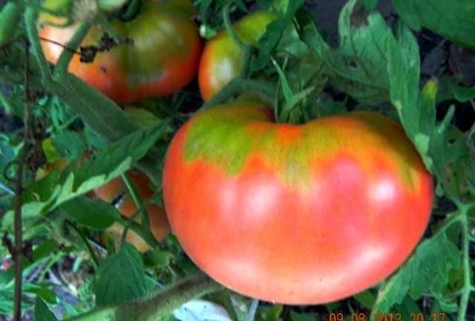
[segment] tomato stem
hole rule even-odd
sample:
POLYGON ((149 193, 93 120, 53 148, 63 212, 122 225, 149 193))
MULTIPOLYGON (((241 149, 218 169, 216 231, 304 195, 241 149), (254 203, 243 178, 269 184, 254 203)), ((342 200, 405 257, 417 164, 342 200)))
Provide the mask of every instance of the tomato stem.
POLYGON ((282 109, 280 113, 278 114, 276 118, 279 123, 291 122, 291 115, 295 110, 295 106, 301 102, 303 100, 315 90, 315 86, 312 86, 294 95, 284 104, 282 109))
POLYGON ((73 50, 63 50, 58 60, 54 70, 54 76, 58 81, 62 82, 66 75, 68 71, 69 64, 76 50, 79 46, 87 34, 93 24, 93 21, 87 20, 82 22, 79 27, 76 31, 71 39, 68 43, 68 47, 73 50))
POLYGON ((234 29, 232 23, 230 19, 230 10, 231 6, 234 2, 235 1, 230 1, 224 6, 223 11, 223 16, 224 26, 227 32, 240 48, 242 52, 245 52, 247 46, 241 39, 234 29))
POLYGON ((125 6, 123 9, 118 12, 116 16, 121 20, 126 21, 130 21, 134 19, 139 13, 142 5, 142 0, 130 0, 125 6))
POLYGON ((41 79, 43 84, 47 84, 51 82, 51 72, 40 43, 40 39, 36 27, 36 22, 38 13, 36 9, 28 6, 25 12, 25 23, 27 34, 28 39, 30 44, 32 55, 35 58, 41 74, 41 79))
POLYGON ((198 273, 182 280, 144 299, 124 304, 97 308, 79 316, 69 319, 69 321, 119 321, 142 320, 147 321, 158 320, 162 320, 168 317, 174 310, 192 299, 203 295, 221 290, 223 287, 201 272, 198 273))

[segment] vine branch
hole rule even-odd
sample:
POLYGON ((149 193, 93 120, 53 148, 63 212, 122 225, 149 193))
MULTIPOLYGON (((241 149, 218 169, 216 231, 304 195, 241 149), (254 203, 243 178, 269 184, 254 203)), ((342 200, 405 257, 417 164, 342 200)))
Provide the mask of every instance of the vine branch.
POLYGON ((15 277, 14 300, 14 321, 21 321, 22 309, 21 311, 22 293, 23 251, 22 215, 21 205, 22 207, 23 183, 23 174, 25 164, 29 150, 27 146, 30 138, 31 124, 29 104, 29 79, 28 75, 29 69, 29 42, 25 39, 25 49, 24 92, 24 121, 25 125, 24 130, 23 147, 20 154, 20 158, 17 164, 17 170, 15 182, 14 215, 14 250, 12 254, 15 264, 15 277))
POLYGON ((167 287, 153 295, 147 298, 128 303, 111 306, 100 307, 81 315, 67 320, 68 321, 126 321, 135 320, 148 321, 163 320, 173 312, 177 308, 196 297, 221 290, 223 287, 201 272, 198 273, 172 285, 167 287))

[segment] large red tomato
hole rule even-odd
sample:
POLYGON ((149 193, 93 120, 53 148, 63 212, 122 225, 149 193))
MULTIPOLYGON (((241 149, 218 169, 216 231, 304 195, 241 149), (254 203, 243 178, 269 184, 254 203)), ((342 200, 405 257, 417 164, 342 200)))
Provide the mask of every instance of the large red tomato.
POLYGON ((198 113, 181 128, 171 142, 165 159, 163 183, 164 200, 171 227, 188 255, 203 270, 220 283, 240 293, 263 300, 291 304, 320 304, 345 298, 374 285, 394 272, 409 256, 421 238, 430 218, 433 194, 432 180, 415 149, 399 124, 388 118, 372 112, 356 112, 326 117, 300 125, 274 123, 272 110, 265 107, 260 108, 245 102, 237 102, 198 113))
MULTIPOLYGON (((138 16, 130 21, 113 20, 112 25, 121 36, 133 39, 133 45, 120 45, 109 51, 99 52, 92 63, 81 63, 79 54, 74 56, 69 67, 69 71, 99 90, 110 98, 119 103, 126 103, 148 98, 168 95, 180 90, 190 82, 196 75, 202 49, 202 44, 197 27, 192 20, 193 8, 190 0, 149 0, 143 2, 138 16)), ((63 45, 68 43, 78 26, 76 25, 66 28, 53 27, 46 22, 65 23, 61 19, 44 13, 40 18, 40 30, 39 35, 43 38, 42 45, 46 58, 51 62, 55 63, 63 50, 63 45)), ((87 36, 82 45, 99 45, 99 41, 104 32, 100 26, 94 26, 87 36)), ((46 0, 45 7, 55 8, 56 0, 46 0)))

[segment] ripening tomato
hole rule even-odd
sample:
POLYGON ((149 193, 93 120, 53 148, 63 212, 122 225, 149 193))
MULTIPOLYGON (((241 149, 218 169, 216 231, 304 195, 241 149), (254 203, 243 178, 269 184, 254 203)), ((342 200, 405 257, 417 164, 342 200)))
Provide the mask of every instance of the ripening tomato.
POLYGON ((321 304, 345 298, 373 286, 394 272, 409 256, 421 238, 428 223, 432 207, 433 183, 416 150, 399 124, 384 116, 371 112, 356 112, 329 116, 300 125, 275 123, 272 109, 241 101, 203 111, 192 117, 174 136, 165 157, 163 181, 164 203, 171 227, 186 252, 199 267, 220 283, 240 293, 263 300, 289 304, 321 304))
MULTIPOLYGON (((207 43, 203 52, 199 66, 198 79, 200 92, 203 100, 208 101, 230 81, 239 75, 242 67, 242 63, 244 59, 244 54, 239 46, 227 32, 224 30, 219 33, 207 43)), ((261 11, 257 11, 246 16, 234 24, 233 27, 236 33, 244 43, 256 46, 260 37, 265 33, 268 24, 278 17, 271 13, 261 11)))
MULTIPOLYGON (((107 202, 114 202, 119 212, 123 215, 130 217, 137 211, 137 207, 122 179, 119 177, 93 191, 95 196, 107 202)), ((150 228, 157 240, 162 240, 169 234, 169 224, 164 209, 156 204, 151 204, 147 209, 150 221, 150 228)), ((149 200, 153 195, 153 190, 149 187, 150 181, 144 173, 139 171, 132 170, 126 173, 130 179, 134 184, 141 199, 145 202, 149 200)), ((143 252, 149 249, 149 245, 130 229, 127 235, 127 241, 135 246, 139 251, 143 252)), ((118 242, 121 238, 123 227, 120 223, 116 223, 108 229, 118 242)), ((139 215, 136 220, 139 221, 140 217, 139 215)))
MULTIPOLYGON (((80 63, 80 55, 75 54, 69 66, 69 71, 100 91, 110 98, 119 103, 128 103, 148 98, 164 96, 177 92, 187 85, 196 75, 202 48, 202 44, 197 27, 192 20, 194 11, 190 0, 151 0, 143 2, 139 14, 133 19, 129 21, 113 20, 112 25, 119 34, 132 40, 133 44, 126 44, 115 47, 109 51, 99 52, 92 63, 80 63)), ((55 63, 63 50, 63 46, 70 40, 78 26, 63 28, 51 26, 46 22, 64 23, 63 19, 44 13, 39 18, 41 43, 46 57, 50 62, 55 63)), ((105 31, 99 26, 94 26, 83 41, 82 46, 92 45, 97 46, 105 31)), ((44 6, 48 8, 48 3, 54 4, 56 0, 47 0, 44 6)))

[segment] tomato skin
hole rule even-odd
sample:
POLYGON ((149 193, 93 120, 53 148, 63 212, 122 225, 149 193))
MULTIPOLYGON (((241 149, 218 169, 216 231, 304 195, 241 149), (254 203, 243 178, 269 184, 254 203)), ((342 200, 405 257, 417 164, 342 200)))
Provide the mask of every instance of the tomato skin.
MULTIPOLYGON (((204 102, 208 101, 230 81, 234 78, 238 76, 241 70, 244 54, 239 46, 227 32, 223 30, 210 40, 206 45, 202 55, 199 67, 198 78, 200 92, 204 102)), ((268 24, 278 17, 271 13, 261 11, 257 11, 246 16, 234 24, 233 27, 236 33, 244 43, 256 46, 260 37, 265 33, 268 24)))
MULTIPOLYGON (((120 36, 133 39, 133 45, 121 45, 114 48, 109 51, 99 52, 92 63, 80 63, 80 55, 74 55, 68 70, 118 103, 129 103, 148 98, 165 96, 177 92, 190 83, 196 75, 202 49, 202 43, 197 27, 192 20, 192 12, 184 6, 184 1, 178 1, 175 6, 167 3, 170 1, 157 0, 153 1, 144 1, 140 13, 135 19, 127 22, 116 20, 111 23, 120 36)), ((67 43, 77 29, 77 25, 65 28, 54 27, 43 23, 47 21, 61 22, 45 14, 40 19, 40 37, 52 40, 61 44, 67 43)), ((47 41, 42 41, 42 45, 46 58, 53 63, 57 61, 63 49, 60 45, 47 41)), ((98 26, 94 26, 86 37, 82 45, 97 45, 104 31, 98 26)))
MULTIPOLYGON (((137 211, 137 206, 129 193, 121 177, 119 177, 100 187, 94 191, 94 196, 99 198, 107 202, 112 202, 123 195, 123 197, 116 206, 119 212, 123 215, 130 217, 137 211)), ((151 204, 147 209, 150 221, 150 228, 155 237, 160 241, 164 239, 168 234, 170 229, 166 214, 164 209, 156 204, 151 204)), ((126 173, 130 180, 133 182, 142 201, 148 201, 153 195, 153 190, 149 187, 150 181, 144 173, 136 170, 132 170, 126 173)), ((140 252, 144 252, 151 247, 135 233, 129 229, 127 236, 127 241, 135 246, 140 252)), ((123 229, 122 224, 116 223, 107 230, 114 236, 117 241, 120 241, 123 229)), ((140 221, 140 216, 135 220, 140 221)))
POLYGON ((274 124, 272 110, 237 102, 198 113, 180 128, 170 144, 165 160, 163 178, 164 203, 171 227, 187 254, 201 269, 223 285, 242 294, 263 300, 288 304, 320 304, 343 299, 373 286, 394 272, 409 256, 421 238, 428 223, 432 207, 433 189, 432 179, 400 125, 386 117, 370 112, 357 112, 327 117, 302 125, 274 124))

